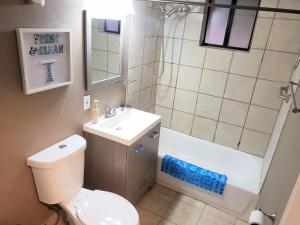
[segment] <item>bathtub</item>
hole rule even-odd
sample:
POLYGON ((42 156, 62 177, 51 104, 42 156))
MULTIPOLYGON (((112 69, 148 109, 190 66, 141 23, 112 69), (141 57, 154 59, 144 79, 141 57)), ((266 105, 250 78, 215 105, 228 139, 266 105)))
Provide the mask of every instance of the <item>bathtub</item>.
POLYGON ((182 193, 200 200, 215 207, 229 212, 244 220, 248 220, 250 213, 255 207, 258 199, 260 188, 260 181, 263 159, 234 149, 216 144, 190 136, 165 128, 161 128, 158 157, 157 178, 157 182, 160 184, 182 193), (205 190, 182 181, 160 171, 162 158, 167 154, 186 161, 203 168, 227 175, 228 181, 222 196, 205 190))

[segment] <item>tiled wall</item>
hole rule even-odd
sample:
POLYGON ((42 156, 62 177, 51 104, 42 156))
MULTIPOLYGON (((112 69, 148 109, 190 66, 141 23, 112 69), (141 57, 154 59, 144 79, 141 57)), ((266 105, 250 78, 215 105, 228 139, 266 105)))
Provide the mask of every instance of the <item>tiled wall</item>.
MULTIPOLYGON (((199 40, 203 15, 201 7, 194 7, 187 13, 176 13, 164 22, 164 36, 160 38, 161 46, 160 63, 156 63, 157 75, 161 76, 158 81, 155 110, 156 113, 162 115, 162 125, 177 131, 259 156, 264 156, 282 102, 278 97, 279 88, 287 83, 291 76, 296 59, 300 51, 300 17, 293 15, 276 14, 268 12, 260 12, 257 21, 251 47, 249 52, 209 48, 199 46, 199 40)), ((262 0, 262 6, 289 8, 293 9, 300 8, 300 1, 290 0, 262 0)))
MULTIPOLYGON (((147 111, 154 112, 157 80, 154 75, 155 73, 155 63, 159 61, 156 57, 156 47, 158 44, 154 39, 155 34, 158 21, 160 15, 158 10, 151 7, 152 5, 149 1, 135 0, 134 5, 135 15, 132 16, 131 21, 129 56, 128 86, 126 102, 134 107, 147 111)), ((163 27, 163 20, 160 27, 161 30, 163 27)))
POLYGON ((108 33, 104 31, 104 19, 92 19, 92 48, 91 53, 92 55, 91 60, 92 68, 91 72, 93 77, 91 78, 93 82, 117 76, 120 74, 120 35, 118 34, 108 33))

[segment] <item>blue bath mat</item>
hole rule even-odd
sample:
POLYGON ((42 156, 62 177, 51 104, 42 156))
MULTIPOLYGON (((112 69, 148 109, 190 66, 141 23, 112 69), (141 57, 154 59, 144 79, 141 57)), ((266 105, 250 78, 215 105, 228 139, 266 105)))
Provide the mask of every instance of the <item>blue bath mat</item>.
POLYGON ((224 191, 225 186, 227 182, 227 176, 222 174, 217 173, 209 170, 204 169, 179 159, 173 157, 169 155, 165 155, 162 161, 161 167, 161 171, 186 182, 191 184, 213 192, 222 195, 224 191))

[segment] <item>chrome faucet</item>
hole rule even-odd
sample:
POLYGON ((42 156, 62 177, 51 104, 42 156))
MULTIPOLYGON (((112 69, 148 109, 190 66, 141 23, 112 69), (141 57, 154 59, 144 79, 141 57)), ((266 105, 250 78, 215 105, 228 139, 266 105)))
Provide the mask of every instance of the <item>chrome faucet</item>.
POLYGON ((109 118, 115 116, 117 113, 117 109, 120 107, 116 105, 115 106, 109 107, 107 107, 104 111, 105 115, 104 116, 105 118, 109 118))

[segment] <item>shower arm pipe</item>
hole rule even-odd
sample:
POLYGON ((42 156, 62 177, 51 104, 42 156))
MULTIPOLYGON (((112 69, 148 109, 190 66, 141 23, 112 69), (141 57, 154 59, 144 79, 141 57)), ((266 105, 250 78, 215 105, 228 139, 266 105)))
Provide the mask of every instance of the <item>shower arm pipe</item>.
POLYGON ((165 17, 169 17, 170 16, 174 13, 180 8, 184 5, 183 4, 179 4, 168 13, 165 13, 165 17))
POLYGON ((154 3, 171 3, 176 4, 191 5, 209 7, 227 8, 234 9, 254 10, 261 11, 272 12, 285 13, 296 14, 300 14, 300 10, 288 9, 281 8, 263 7, 257 6, 259 7, 252 6, 232 5, 224 4, 220 4, 205 2, 199 2, 185 1, 181 1, 163 0, 150 0, 154 3))

